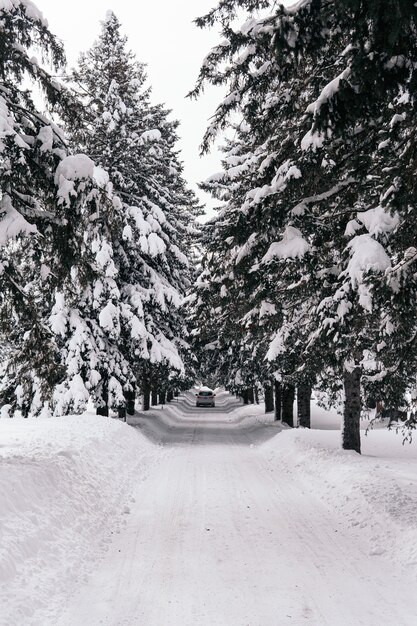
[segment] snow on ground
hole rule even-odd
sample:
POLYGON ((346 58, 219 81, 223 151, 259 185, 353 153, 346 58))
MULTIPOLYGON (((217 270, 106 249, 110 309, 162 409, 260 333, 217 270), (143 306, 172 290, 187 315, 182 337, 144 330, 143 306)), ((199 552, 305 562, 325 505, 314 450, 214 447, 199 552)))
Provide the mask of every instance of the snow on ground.
POLYGON ((75 588, 82 583, 106 550, 112 535, 123 532, 130 510, 133 489, 147 474, 160 455, 160 450, 151 444, 136 431, 115 420, 87 414, 83 416, 48 419, 0 419, 0 626, 43 626, 55 624, 57 615, 62 608, 62 600, 75 588))
POLYGON ((329 410, 319 406, 313 397, 312 408, 312 429, 285 429, 279 436, 267 441, 260 449, 271 471, 278 471, 286 475, 293 475, 333 510, 340 512, 357 535, 368 542, 368 555, 381 555, 404 566, 413 577, 417 578, 417 441, 404 443, 404 433, 399 429, 388 430, 386 421, 378 422, 371 428, 369 418, 361 421, 361 455, 341 450, 341 414, 334 409, 329 410))
POLYGON ((163 407, 130 419, 134 429, 115 420, 90 415, 56 419, 0 419, 0 622, 1 626, 261 626, 416 626, 417 601, 412 592, 417 576, 417 444, 402 446, 402 436, 379 428, 363 438, 363 456, 340 450, 339 415, 313 407, 313 430, 286 429, 263 412, 263 406, 241 406, 235 399, 218 389, 215 409, 197 409, 192 392, 163 407))
POLYGON ((297 477, 309 492, 313 492, 320 499, 333 511, 337 512, 343 517, 355 536, 366 542, 368 556, 380 555, 403 566, 415 580, 417 576, 417 445, 402 444, 402 435, 386 430, 374 430, 362 436, 362 456, 341 450, 339 433, 335 431, 297 430, 286 430, 278 437, 263 444, 260 451, 271 471, 277 472, 286 481, 289 475, 297 477))

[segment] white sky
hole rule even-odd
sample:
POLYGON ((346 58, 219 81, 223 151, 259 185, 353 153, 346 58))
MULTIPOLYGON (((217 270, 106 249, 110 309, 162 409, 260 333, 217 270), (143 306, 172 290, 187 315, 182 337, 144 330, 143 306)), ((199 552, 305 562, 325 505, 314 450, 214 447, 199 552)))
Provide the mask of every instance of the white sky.
MULTIPOLYGON (((181 138, 180 147, 185 167, 185 176, 190 185, 197 191, 196 183, 220 170, 220 159, 217 151, 200 159, 198 149, 209 118, 222 97, 222 91, 214 88, 207 89, 205 95, 197 101, 186 99, 186 95, 194 86, 202 60, 213 46, 219 42, 219 36, 215 29, 201 31, 191 21, 196 17, 202 15, 217 4, 217 0, 155 0, 146 2, 135 0, 73 0, 66 2, 59 0, 35 0, 36 4, 48 20, 51 31, 64 42, 69 65, 74 65, 80 52, 87 50, 100 33, 100 21, 104 19, 107 9, 113 10, 122 25, 122 33, 127 35, 130 49, 135 52, 139 60, 148 64, 148 76, 153 92, 153 102, 165 102, 167 107, 173 110, 173 116, 181 122, 179 133, 181 138)), ((207 205, 208 213, 216 202, 199 190, 198 195, 207 205)))

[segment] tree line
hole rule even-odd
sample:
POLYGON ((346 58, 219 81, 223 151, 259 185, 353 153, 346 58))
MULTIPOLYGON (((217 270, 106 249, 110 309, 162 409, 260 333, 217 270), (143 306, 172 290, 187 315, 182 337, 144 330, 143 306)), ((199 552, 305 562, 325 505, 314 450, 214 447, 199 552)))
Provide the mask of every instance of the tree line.
MULTIPOLYGON (((222 384, 251 403, 263 393, 266 409, 293 426, 293 402, 297 396, 298 424, 309 427, 311 388, 322 390, 333 400, 344 398, 343 447, 360 452, 360 416, 367 407, 383 404, 394 413, 409 409, 416 380, 417 302, 416 154, 417 8, 412 0, 301 0, 290 8, 268 0, 224 0, 196 22, 200 28, 220 26, 222 41, 207 55, 191 97, 200 97, 207 83, 226 86, 227 94, 214 113, 201 146, 204 153, 219 136, 223 142, 222 170, 201 185, 220 201, 218 213, 200 232, 194 220, 203 210, 186 184, 176 144, 178 124, 163 105, 155 104, 146 82, 146 69, 129 50, 115 14, 108 12, 97 42, 80 57, 77 67, 66 73, 64 49, 32 2, 21 0, 1 7, 0 108, 0 400, 3 415, 82 413, 91 398, 99 413, 134 411, 135 396, 142 395, 144 409, 192 385, 197 379, 222 384), (42 93, 42 106, 28 85, 29 80, 42 93), (198 245, 205 251, 200 264, 198 245), (44 68, 47 59, 55 75, 44 68), (39 50, 42 64, 32 54, 39 50)), ((411 430, 416 425, 411 411, 405 425, 411 430)))
POLYGON ((0 7, 0 258, 0 403, 3 415, 58 415, 83 412, 91 398, 100 414, 108 414, 109 409, 133 412, 136 394, 141 393, 145 411, 153 403, 169 400, 177 389, 188 388, 194 379, 194 364, 183 320, 183 298, 193 282, 195 221, 202 208, 183 178, 183 167, 176 148, 178 122, 172 121, 164 105, 154 104, 146 80, 146 67, 129 51, 116 16, 108 11, 99 38, 81 58, 76 69, 66 72, 63 44, 51 33, 41 12, 28 0, 20 0, 0 7), (29 82, 36 85, 41 97, 28 88, 29 82), (42 63, 33 56, 35 50, 41 55, 42 63), (47 60, 55 75, 45 70, 47 60))
MULTIPOLYGON (((214 112, 202 144, 203 153, 221 136, 223 144, 222 170, 201 185, 222 203, 217 214, 203 229, 205 253, 188 313, 195 347, 204 372, 250 402, 250 395, 263 387, 268 411, 273 408, 274 395, 276 415, 292 425, 292 406, 297 388, 299 424, 309 427, 311 387, 323 390, 334 400, 343 397, 343 448, 360 451, 360 418, 366 408, 377 404, 395 412, 409 409, 416 382, 417 329, 417 193, 416 182, 417 6, 412 0, 301 0, 290 8, 268 0, 221 0, 216 7, 196 21, 200 28, 219 26, 222 40, 207 54, 191 97, 200 97, 206 84, 223 85, 228 93, 214 112)), ((410 412, 405 426, 415 428, 415 421, 410 412)))

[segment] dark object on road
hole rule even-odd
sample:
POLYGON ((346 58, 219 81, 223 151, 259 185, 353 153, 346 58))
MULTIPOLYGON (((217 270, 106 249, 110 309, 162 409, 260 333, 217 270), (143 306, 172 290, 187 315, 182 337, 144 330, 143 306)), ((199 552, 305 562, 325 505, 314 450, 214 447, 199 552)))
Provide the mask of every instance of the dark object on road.
POLYGON ((208 390, 200 390, 196 395, 196 406, 199 407, 215 407, 215 395, 213 391, 206 389, 208 390))

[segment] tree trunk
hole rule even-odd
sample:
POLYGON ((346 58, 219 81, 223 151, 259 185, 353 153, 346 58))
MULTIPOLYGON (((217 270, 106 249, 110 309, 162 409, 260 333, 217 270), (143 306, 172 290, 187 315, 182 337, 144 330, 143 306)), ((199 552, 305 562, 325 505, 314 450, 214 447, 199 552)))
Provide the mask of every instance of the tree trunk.
POLYGON ((126 410, 128 415, 134 415, 135 411, 135 391, 126 391, 125 393, 126 405, 126 410))
POLYGON ((172 401, 174 396, 173 397, 173 393, 171 389, 170 391, 167 392, 167 402, 171 402, 172 401))
POLYGON ((159 404, 164 405, 165 405, 166 401, 166 391, 161 391, 159 394, 159 404))
POLYGON ((180 393, 179 391, 175 391, 174 393, 174 397, 177 398, 179 397, 180 393))
POLYGON ((307 384, 300 384, 297 389, 297 416, 298 426, 307 428, 311 428, 311 386, 307 384))
POLYGON ((142 410, 147 412, 150 408, 150 396, 151 392, 150 385, 149 381, 146 375, 143 377, 142 384, 142 389, 143 397, 142 410))
POLYGON ((244 389, 242 393, 243 402, 245 405, 249 404, 249 394, 247 389, 244 389))
POLYGON ((153 388, 151 394, 151 402, 152 406, 154 406, 158 405, 158 394, 157 389, 153 388))
POLYGON ((124 422, 126 422, 126 408, 125 406, 123 407, 119 407, 118 410, 118 417, 119 419, 123 419, 124 422))
POLYGON ((293 427, 294 425, 293 412, 293 408, 295 396, 295 387, 292 385, 284 385, 283 389, 282 398, 282 421, 288 425, 288 426, 293 427))
POLYGON ((282 387, 280 382, 276 381, 275 381, 274 385, 275 405, 275 417, 276 421, 281 420, 282 404, 282 387))
POLYGON ((107 386, 103 385, 101 400, 102 398, 102 405, 98 407, 97 406, 96 413, 97 415, 106 416, 107 418, 109 414, 108 399, 108 393, 107 386))
POLYGON ((250 387, 248 390, 248 399, 249 403, 254 404, 254 391, 253 387, 250 387))
POLYGON ((361 450, 360 433, 361 399, 361 369, 358 365, 351 372, 345 371, 344 376, 344 384, 345 398, 343 418, 343 426, 342 441, 343 449, 348 450, 354 450, 360 454, 361 450))
POLYGON ((259 394, 258 387, 255 386, 254 389, 254 396, 256 404, 259 405, 259 394))
POLYGON ((265 413, 273 412, 274 410, 274 397, 273 388, 271 384, 267 384, 269 385, 264 385, 265 410, 265 413))

